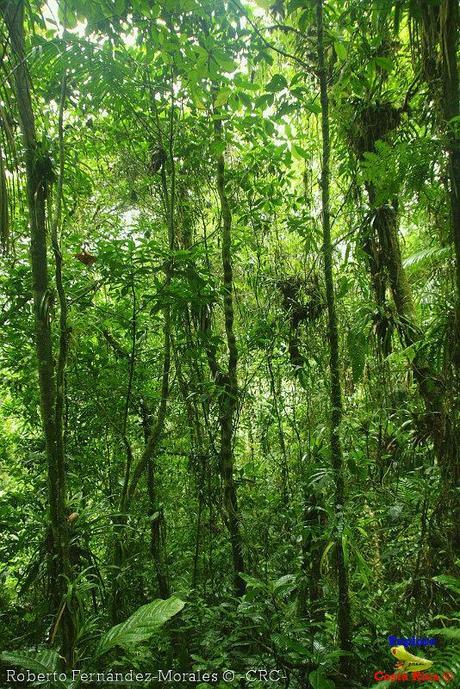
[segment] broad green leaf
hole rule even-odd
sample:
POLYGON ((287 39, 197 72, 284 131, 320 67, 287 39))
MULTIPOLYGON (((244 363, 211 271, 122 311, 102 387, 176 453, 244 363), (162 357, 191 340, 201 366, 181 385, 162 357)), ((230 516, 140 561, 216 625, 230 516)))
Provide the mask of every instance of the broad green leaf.
POLYGON ((307 646, 303 645, 294 639, 282 634, 273 634, 272 637, 275 642, 278 646, 286 648, 287 650, 295 653, 304 657, 310 657, 311 651, 307 646))
MULTIPOLYGON (((6 665, 11 665, 30 670, 35 673, 48 674, 54 673, 58 667, 60 659, 59 654, 53 650, 45 650, 38 653, 32 654, 25 652, 4 652, 0 654, 0 661, 6 665)), ((66 689, 65 683, 57 679, 52 682, 52 686, 62 689, 66 689)))
POLYGON ((431 260, 441 260, 447 258, 450 254, 450 247, 428 247, 417 251, 407 257, 403 262, 404 268, 417 268, 427 263, 431 260))
POLYGON ((141 607, 124 622, 111 628, 101 639, 97 651, 97 656, 102 655, 112 648, 116 646, 126 647, 141 643, 146 640, 166 622, 180 611, 184 607, 185 603, 174 596, 165 600, 156 600, 141 607))
POLYGON ((237 95, 240 100, 247 108, 251 108, 253 103, 252 99, 245 92, 241 91, 240 90, 237 94, 237 95))
POLYGON ((77 26, 78 20, 77 16, 74 10, 68 7, 63 4, 58 4, 58 16, 60 23, 68 29, 73 29, 77 26))
POLYGON ((256 99, 255 104, 256 108, 260 108, 262 109, 271 105, 273 104, 274 98, 273 94, 269 93, 261 95, 256 99))
POLYGON ((281 589, 291 587, 295 582, 295 575, 290 574, 280 577, 273 585, 273 590, 277 592, 281 589))

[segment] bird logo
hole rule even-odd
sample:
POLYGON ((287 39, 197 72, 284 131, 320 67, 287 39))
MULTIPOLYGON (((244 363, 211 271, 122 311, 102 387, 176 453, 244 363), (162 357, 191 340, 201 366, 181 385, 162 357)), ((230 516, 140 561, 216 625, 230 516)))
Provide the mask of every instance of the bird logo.
POLYGON ((432 661, 416 656, 408 652, 403 645, 391 647, 391 654, 399 661, 396 665, 396 669, 406 672, 415 672, 429 669, 433 665, 432 661))

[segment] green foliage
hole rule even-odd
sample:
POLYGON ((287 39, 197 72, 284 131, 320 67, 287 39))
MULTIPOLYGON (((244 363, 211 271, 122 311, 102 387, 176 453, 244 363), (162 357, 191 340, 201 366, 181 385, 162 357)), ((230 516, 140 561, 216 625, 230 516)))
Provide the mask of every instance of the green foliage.
POLYGON ((448 258, 450 254, 450 249, 447 247, 427 247, 427 248, 419 250, 408 256, 404 261, 404 267, 416 270, 419 269, 430 262, 437 261, 448 258))
POLYGON ((247 668, 280 668, 290 689, 360 689, 372 685, 374 669, 392 667, 386 636, 436 633, 439 644, 428 652, 440 671, 459 673, 457 596, 459 587, 452 555, 455 513, 447 487, 456 455, 458 373, 455 356, 455 255, 451 222, 449 140, 459 128, 446 126, 440 84, 442 57, 436 1, 422 21, 421 3, 325 0, 325 49, 331 142, 330 201, 342 408, 343 475, 331 465, 330 353, 321 248, 322 110, 319 99, 315 3, 302 1, 142 0, 61 0, 49 3, 27 2, 24 45, 37 141, 31 160, 48 182, 33 194, 48 193, 46 208, 48 282, 43 317, 50 322, 53 377, 68 345, 62 389, 66 487, 62 533, 70 560, 65 578, 59 579, 51 517, 55 506, 49 480, 54 475, 43 434, 33 312, 26 157, 19 119, 12 41, 3 41, 0 152, 5 183, 9 253, 3 253, 0 268, 0 642, 2 663, 50 673, 63 659, 43 645, 48 638, 60 649, 63 613, 75 627, 75 665, 89 671, 110 665, 149 672, 163 666, 212 671, 235 670, 235 688, 243 687, 247 668), (353 677, 339 677, 337 535, 342 538, 351 601, 353 677), (230 446, 235 515, 223 508, 229 475, 222 476, 221 421, 228 402, 229 330, 236 340, 237 391, 230 446), (233 318, 224 309, 222 202, 216 186, 216 160, 222 156, 230 215, 233 318), (246 595, 235 599, 229 525, 235 516, 242 534, 246 595), (147 448, 155 446, 129 501, 125 493, 147 448), (394 210, 394 234, 389 239, 379 221, 381 207, 394 210), (60 154, 64 161, 61 219, 56 217, 60 154), (395 276, 407 285, 405 313, 398 304, 395 276), (63 309, 56 289, 58 252, 62 253, 63 309), (55 253, 49 239, 56 219, 61 250, 55 253), (58 119, 63 73, 66 77, 61 132, 58 119), (338 506, 333 495, 343 479, 345 500, 338 506), (53 596, 59 580, 67 606, 53 596), (435 431, 453 429, 440 443, 435 431))
POLYGON ((451 590, 456 594, 460 593, 460 579, 457 577, 446 575, 439 575, 434 577, 433 576, 433 580, 451 590))
POLYGON ((103 635, 100 641, 96 651, 97 656, 103 655, 116 646, 125 648, 129 648, 146 641, 166 622, 179 612, 184 607, 185 602, 175 597, 172 597, 166 600, 157 600, 143 606, 138 609, 124 622, 111 628, 108 632, 103 635))
MULTIPOLYGON (((19 668, 29 670, 34 673, 47 675, 52 674, 59 668, 60 658, 58 652, 48 649, 37 653, 13 652, 2 652, 0 655, 0 661, 7 667, 16 666, 19 668)), ((61 689, 66 689, 67 683, 55 678, 51 683, 51 686, 61 689)))
POLYGON ((335 685, 333 681, 328 679, 322 674, 320 670, 315 670, 310 673, 308 678, 311 686, 314 689, 334 689, 335 685))

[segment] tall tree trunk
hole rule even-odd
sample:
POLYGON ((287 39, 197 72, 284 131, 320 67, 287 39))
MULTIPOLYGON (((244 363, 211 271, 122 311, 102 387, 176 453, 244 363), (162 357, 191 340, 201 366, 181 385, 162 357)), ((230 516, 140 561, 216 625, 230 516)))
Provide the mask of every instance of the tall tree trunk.
POLYGON ((145 473, 148 463, 155 455, 158 449, 158 446, 163 434, 166 417, 169 394, 169 379, 171 364, 170 325, 170 311, 168 306, 164 311, 163 342, 163 364, 162 371, 160 399, 155 422, 152 426, 151 431, 143 450, 142 454, 133 471, 128 486, 124 503, 124 509, 128 510, 137 488, 140 479, 145 473))
POLYGON ((459 76, 457 58, 459 14, 458 0, 443 0, 440 9, 440 48, 442 56, 442 77, 443 97, 442 101, 444 118, 447 128, 449 155, 450 196, 452 236, 455 248, 456 262, 456 326, 455 363, 458 369, 460 365, 460 150, 459 123, 451 123, 452 118, 460 116, 459 96, 459 76))
MULTIPOLYGON (((125 473, 119 504, 118 513, 114 515, 112 519, 114 530, 113 557, 113 565, 115 574, 111 581, 112 588, 111 592, 110 609, 112 626, 118 624, 124 616, 123 603, 123 587, 120 585, 125 555, 124 540, 126 533, 127 518, 126 509, 126 497, 128 489, 131 469, 133 461, 133 451, 128 437, 127 430, 136 360, 137 332, 137 304, 134 275, 131 275, 132 310, 131 329, 131 349, 129 353, 123 352, 123 356, 128 362, 128 378, 122 422, 120 433, 126 456, 125 473)), ((118 344, 118 350, 123 350, 118 344)))
MULTIPOLYGON (((456 432, 453 415, 448 411, 444 384, 417 346, 424 339, 418 325, 410 285, 403 266, 399 237, 398 214, 398 204, 397 197, 385 205, 377 206, 377 190, 371 182, 366 187, 370 205, 373 209, 373 229, 375 233, 374 242, 378 243, 380 256, 385 273, 383 277, 384 283, 389 285, 398 317, 397 328, 400 341, 404 348, 415 346, 415 354, 411 361, 413 375, 426 410, 427 424, 433 443, 435 454, 439 465, 443 483, 443 498, 439 508, 440 518, 451 510, 451 522, 455 521, 453 487, 458 480, 458 464, 455 460, 457 451, 456 432)), ((355 156, 362 162, 365 151, 374 152, 377 139, 385 140, 396 128, 400 120, 400 112, 387 103, 383 102, 369 105, 361 111, 362 141, 354 143, 355 156), (379 120, 379 128, 374 127, 377 116, 379 120)), ((455 542, 458 537, 454 527, 445 525, 443 532, 447 537, 448 549, 453 551, 455 542)), ((452 551, 447 559, 451 564, 454 560, 452 551)), ((371 278, 374 284, 375 278, 370 264, 371 278)))
MULTIPOLYGON (((233 427, 238 395, 237 370, 238 353, 234 329, 233 288, 233 275, 231 253, 231 240, 232 218, 229 201, 226 193, 225 164, 223 152, 217 159, 217 175, 216 180, 222 216, 222 253, 224 313, 228 358, 227 371, 221 370, 217 362, 215 348, 208 346, 207 353, 211 371, 218 390, 220 441, 220 469, 223 486, 223 502, 225 523, 229 532, 232 554, 234 581, 234 591, 237 596, 242 596, 245 591, 245 583, 241 575, 244 571, 243 543, 241 534, 236 485, 234 477, 233 427)), ((220 140, 222 136, 222 123, 218 118, 215 123, 216 135, 220 140)))
POLYGON ((156 481, 154 459, 150 457, 147 467, 147 485, 149 501, 150 535, 150 551, 155 567, 159 594, 161 598, 166 599, 170 597, 170 589, 167 562, 165 556, 165 521, 162 507, 158 501, 156 486, 156 481))
MULTIPOLYGON (((200 413, 196 402, 191 400, 195 397, 190 394, 190 388, 183 374, 180 356, 177 345, 173 342, 173 348, 176 374, 183 402, 186 408, 188 422, 192 464, 195 480, 198 504, 195 537, 195 541, 191 585, 194 590, 197 586, 199 575, 199 564, 201 549, 203 522, 203 516, 206 494, 206 477, 208 469, 209 449, 205 447, 205 442, 200 413)), ((184 324, 187 325, 187 319, 184 324)))
MULTIPOLYGON (((15 60, 14 77, 17 105, 25 152, 27 194, 31 240, 31 262, 35 328, 35 343, 39 381, 41 416, 46 445, 48 477, 50 532, 48 541, 49 553, 52 570, 52 599, 56 618, 52 638, 59 628, 62 642, 62 651, 67 667, 72 666, 75 631, 72 616, 65 598, 67 586, 66 580, 71 579, 71 567, 69 553, 69 538, 66 520, 66 482, 62 428, 62 389, 56 395, 56 375, 52 347, 52 340, 49 309, 52 300, 48 277, 46 222, 46 202, 51 180, 45 177, 50 164, 41 150, 37 138, 24 45, 24 8, 22 0, 3 0, 0 4, 0 11, 7 26, 15 60)), ((65 344, 61 338, 60 365, 59 376, 65 363, 65 344)), ((61 319, 65 319, 61 337, 66 337, 65 311, 61 309, 61 319)))
MULTIPOLYGON (((160 524, 156 516, 159 511, 156 485, 154 485, 155 471, 155 463, 159 444, 163 435, 169 395, 169 382, 171 359, 170 331, 171 327, 169 305, 164 310, 163 343, 163 359, 160 394, 160 399, 154 423, 152 423, 145 402, 141 401, 142 418, 145 444, 141 457, 131 472, 134 461, 132 449, 126 434, 126 406, 122 434, 122 439, 125 446, 127 458, 123 489, 121 494, 118 514, 113 519, 114 533, 113 556, 113 565, 118 574, 122 571, 125 557, 124 548, 124 537, 128 514, 139 482, 144 474, 147 478, 147 489, 149 501, 150 533, 150 550, 155 567, 159 592, 162 598, 169 598, 169 587, 164 554, 164 541, 160 524)), ((122 591, 119 578, 113 577, 110 610, 112 623, 117 624, 123 616, 122 591)), ((122 353, 122 357, 130 359, 130 371, 133 363, 135 339, 130 355, 123 351, 119 344, 111 336, 110 341, 115 350, 122 353)), ((126 402, 128 404, 131 386, 129 381, 126 402)), ((165 283, 169 283, 170 277, 167 269, 165 283)))
POLYGON ((337 524, 335 535, 338 591, 338 626, 339 646, 343 654, 340 660, 340 670, 345 679, 349 681, 351 672, 350 654, 352 646, 351 641, 351 617, 349 597, 348 574, 344 553, 342 534, 344 519, 345 495, 345 487, 340 427, 342 416, 342 397, 340 376, 339 343, 333 279, 333 265, 330 217, 330 144, 329 121, 329 103, 325 62, 324 43, 323 0, 317 0, 316 10, 318 66, 322 115, 322 150, 323 154, 321 184, 322 204, 323 252, 324 270, 328 316, 328 333, 330 352, 330 400, 331 408, 330 431, 331 460, 335 481, 335 494, 334 499, 337 524))
MULTIPOLYGON (((454 488, 458 481, 457 443, 455 423, 446 406, 444 382, 435 373, 422 352, 416 351, 411 363, 414 378, 425 407, 427 424, 433 443, 434 451, 439 465, 443 486, 442 490, 443 496, 440 505, 440 514, 450 510, 452 523, 456 522, 454 488)), ((398 234, 398 225, 397 203, 390 204, 375 209, 374 224, 376 228, 389 283, 398 318, 397 328, 402 347, 417 346, 423 338, 417 323, 410 286, 403 266, 398 234)), ((447 536, 448 547, 451 551, 447 561, 453 562, 458 536, 457 527, 445 523, 443 531, 447 536)), ((375 202, 375 190, 369 184, 368 191, 371 204, 375 202)))
MULTIPOLYGON (((460 114, 459 75, 457 57, 459 25, 459 13, 458 0, 442 0, 439 5, 423 0, 420 6, 422 73, 430 89, 430 96, 438 105, 438 119, 441 130, 446 135, 449 160, 449 189, 451 232, 456 257, 455 268, 456 295, 455 306, 455 328, 452 360, 457 376, 460 364, 460 142, 458 124, 451 121, 460 114)), ((450 559, 452 563, 460 546, 460 505, 455 493, 460 483, 460 467, 457 460, 458 446, 458 433, 455 423, 455 408, 450 416, 444 409, 445 401, 442 386, 430 383, 429 377, 419 376, 419 386, 423 386, 422 395, 433 411, 434 421, 431 425, 434 445, 443 478, 443 496, 439 511, 441 521, 445 519, 446 512, 452 511, 453 528, 443 529, 448 534, 452 551, 450 559), (434 404, 431 400, 433 388, 440 401, 434 404)))
MULTIPOLYGON (((165 520, 162 508, 158 499, 157 478, 155 474, 156 464, 156 452, 149 455, 147 465, 147 487, 149 503, 150 535, 150 550, 155 568, 159 593, 160 597, 165 599, 170 596, 169 576, 165 551, 165 520)), ((162 400, 166 400, 169 393, 170 345, 170 314, 165 312, 164 349, 164 354, 162 380, 162 400)), ((146 448, 152 433, 149 423, 144 422, 146 448)))
MULTIPOLYGON (((163 363, 161 383, 161 395, 157 413, 157 417, 144 448, 142 455, 134 469, 130 478, 126 493, 125 508, 128 509, 140 479, 145 472, 149 462, 153 460, 157 451, 159 443, 163 434, 166 417, 169 394, 169 383, 171 364, 171 311, 169 303, 163 310, 164 323, 163 328, 163 363)), ((169 250, 173 251, 175 246, 174 233, 173 208, 167 194, 165 199, 168 223, 169 250)), ((171 282, 171 267, 169 259, 165 267, 165 276, 164 289, 168 288, 171 282)), ((162 172, 163 186, 166 192, 166 182, 164 169, 162 172)))
MULTIPOLYGON (((138 482, 155 456, 163 433, 169 395, 169 381, 171 365, 171 309, 168 303, 163 310, 164 323, 163 330, 163 363, 160 404, 158 408, 156 421, 152 427, 141 457, 134 470, 126 492, 126 507, 130 504, 136 490, 138 482)), ((150 106, 153 119, 157 128, 158 138, 157 144, 163 156, 156 171, 160 173, 162 199, 168 231, 168 246, 169 252, 173 252, 175 248, 175 164, 173 151, 174 139, 174 89, 173 74, 171 80, 171 97, 168 142, 168 152, 163 148, 162 132, 155 100, 148 74, 147 81, 151 94, 150 106), (169 190, 165 164, 169 160, 171 181, 169 190)), ((165 264, 164 272, 165 276, 164 289, 167 290, 170 285, 172 274, 170 257, 165 264)))

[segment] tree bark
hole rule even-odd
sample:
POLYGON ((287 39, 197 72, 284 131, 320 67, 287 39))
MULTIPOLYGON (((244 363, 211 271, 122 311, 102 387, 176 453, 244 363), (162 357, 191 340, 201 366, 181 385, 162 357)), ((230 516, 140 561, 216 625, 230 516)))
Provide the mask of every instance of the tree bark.
MULTIPOLYGON (((459 471, 456 460, 457 448, 456 431, 454 419, 447 406, 444 382, 435 372, 417 346, 424 339, 418 325, 410 286, 403 265, 399 238, 398 205, 397 198, 381 206, 377 206, 377 189, 369 182, 366 186, 370 206, 373 210, 374 241, 378 246, 384 272, 383 283, 390 288, 397 315, 397 328, 400 341, 404 348, 413 347, 415 351, 411 363, 413 374, 426 411, 427 426, 432 439, 436 458, 439 465, 443 484, 443 496, 439 511, 440 517, 450 509, 453 523, 458 521, 455 516, 453 487, 458 483, 459 471)), ((400 119, 397 109, 385 107, 385 103, 368 105, 369 111, 379 109, 385 120, 381 120, 380 128, 376 129, 368 125, 372 118, 363 117, 363 127, 367 127, 364 146, 355 144, 355 155, 361 162, 366 151, 375 152, 376 141, 380 138, 385 140, 398 124, 400 119)), ((459 536, 455 527, 444 525, 443 532, 447 536, 448 548, 452 551, 447 559, 451 564, 454 560, 453 553, 459 536)), ((370 264, 371 279, 374 285, 376 277, 370 264)))
MULTIPOLYGON (((424 339, 418 326, 409 283, 402 262, 398 233, 397 202, 377 208, 374 223, 377 229, 378 239, 384 259, 387 276, 398 318, 397 329, 402 346, 406 348, 415 346, 416 350, 411 361, 413 375, 425 408, 427 426, 433 442, 434 452, 439 466, 442 482, 442 501, 440 505, 440 513, 445 514, 447 509, 452 511, 452 526, 444 523, 443 532, 447 535, 448 547, 451 551, 448 557, 448 564, 454 561, 459 539, 456 511, 455 487, 459 480, 459 468, 457 460, 457 435, 453 416, 449 412, 446 406, 444 381, 433 370, 416 346, 424 339)), ((369 185, 368 192, 371 205, 375 200, 375 190, 369 185)))
MULTIPOLYGON (((459 13, 458 0, 444 0, 438 5, 423 0, 420 17, 422 44, 422 74, 429 87, 431 97, 437 105, 438 115, 438 126, 446 137, 448 154, 450 221, 452 239, 455 251, 455 281, 456 285, 454 341, 452 351, 452 363, 457 377, 460 364, 460 150, 459 123, 451 121, 460 114, 459 94, 459 77, 457 57, 459 25, 459 13)), ((447 510, 452 512, 453 529, 444 527, 442 531, 448 533, 452 552, 450 558, 452 563, 460 546, 460 505, 455 493, 460 483, 460 467, 457 460, 458 446, 458 433, 455 424, 455 408, 450 415, 445 408, 445 393, 438 381, 430 380, 429 369, 425 366, 419 374, 415 373, 427 410, 436 454, 443 479, 443 489, 444 495, 439 507, 441 522, 447 510)))
POLYGON ((319 622, 323 615, 317 604, 321 601, 321 573, 320 569, 321 557, 321 552, 324 548, 324 542, 321 536, 324 532, 326 527, 317 497, 314 493, 304 490, 303 501, 303 513, 300 580, 297 597, 297 613, 300 618, 309 618, 319 622))
POLYGON ((456 338, 454 353, 454 358, 457 369, 460 365, 460 138, 458 134, 460 126, 460 122, 452 123, 452 119, 459 116, 460 112, 459 97, 459 76, 457 58, 459 13, 458 0, 443 0, 440 9, 440 48, 442 56, 442 77, 443 97, 442 101, 443 111, 447 133, 449 164, 451 217, 452 237, 455 249, 456 265, 456 338))
POLYGON ((162 507, 159 503, 157 494, 154 458, 150 456, 147 466, 147 485, 149 501, 150 535, 150 551, 155 567, 158 589, 160 598, 166 599, 170 597, 170 590, 168 569, 165 554, 165 521, 162 507))
MULTIPOLYGON (((62 652, 67 667, 72 667, 75 637, 75 630, 72 616, 65 598, 67 587, 66 579, 71 578, 71 567, 69 553, 69 537, 66 519, 66 480, 62 422, 63 394, 61 387, 56 390, 56 376, 49 311, 52 299, 48 276, 46 222, 46 203, 50 180, 46 178, 46 164, 37 137, 24 44, 24 6, 22 0, 3 0, 0 4, 0 11, 7 27, 15 59, 14 77, 17 105, 25 152, 26 180, 31 242, 30 248, 35 327, 35 343, 39 382, 41 417, 46 446, 50 527, 48 543, 53 588, 52 599, 56 620, 52 637, 59 627, 62 644, 62 652)), ((59 377, 62 384, 61 375, 65 362, 65 345, 61 339, 59 377)), ((66 338, 65 305, 60 315, 64 322, 61 338, 66 338)))
MULTIPOLYGON (((152 455, 148 460, 147 467, 147 488, 149 504, 150 534, 150 551, 155 567, 159 594, 161 598, 166 599, 170 597, 170 590, 168 569, 165 554, 165 523, 163 511, 158 500, 155 471, 155 459, 152 455)), ((141 405, 142 424, 144 433, 144 440, 147 445, 151 432, 151 416, 148 407, 143 399, 141 405)))
POLYGON ((343 654, 340 659, 340 671, 346 682, 350 680, 352 666, 350 660, 350 654, 352 649, 351 636, 351 617, 349 596, 348 573, 345 561, 342 533, 344 524, 345 488, 342 448, 340 434, 340 428, 342 416, 342 396, 340 376, 339 343, 333 279, 333 267, 330 214, 330 156, 329 103, 324 48, 323 0, 317 0, 316 9, 318 70, 320 86, 322 141, 322 150, 323 156, 321 182, 323 242, 322 246, 328 317, 328 335, 330 351, 330 400, 331 408, 330 431, 331 460, 335 481, 335 490, 334 503, 337 522, 335 535, 338 591, 338 613, 337 617, 339 646, 343 654))
MULTIPOLYGON (((238 353, 234 329, 233 288, 233 274, 231 254, 231 240, 232 218, 229 201, 226 193, 225 166, 223 153, 218 156, 216 181, 222 215, 222 253, 224 315, 228 357, 227 371, 222 371, 218 364, 214 347, 207 345, 207 353, 210 369, 218 389, 220 441, 220 470, 223 486, 223 498, 224 518, 230 537, 234 579, 233 583, 236 596, 242 596, 245 592, 245 582, 241 575, 244 571, 243 543, 241 533, 237 494, 234 476, 233 425, 237 405, 238 393, 237 371, 238 353)), ((218 118, 215 123, 215 130, 219 140, 222 135, 222 122, 218 118)))
MULTIPOLYGON (((442 72, 444 115, 446 121, 448 136, 450 187, 451 222, 456 261, 456 301, 454 354, 453 359, 457 374, 460 366, 460 135, 460 122, 452 123, 452 118, 460 116, 459 91, 459 77, 457 55, 459 27, 459 11, 458 0, 445 0, 441 5, 440 15, 442 24, 441 28, 442 72)), ((460 503, 456 493, 460 484, 460 466, 458 460, 458 430, 447 415, 445 437, 441 441, 446 454, 445 471, 453 473, 447 484, 449 492, 448 503, 452 503, 453 513, 453 560, 460 549, 460 503)))

